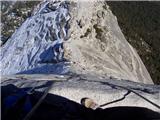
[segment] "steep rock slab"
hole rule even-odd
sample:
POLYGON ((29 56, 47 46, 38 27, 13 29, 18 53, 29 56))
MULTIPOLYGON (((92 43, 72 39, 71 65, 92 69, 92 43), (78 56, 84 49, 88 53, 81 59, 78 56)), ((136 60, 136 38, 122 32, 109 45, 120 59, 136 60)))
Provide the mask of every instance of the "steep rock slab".
POLYGON ((97 2, 94 0, 94 2, 89 2, 80 1, 82 2, 72 3, 70 11, 72 18, 70 22, 71 26, 70 32, 70 36, 69 40, 65 44, 66 51, 65 53, 67 58, 73 62, 72 66, 76 72, 86 74, 90 73, 93 74, 99 74, 103 76, 111 76, 117 78, 122 78, 127 79, 138 82, 147 83, 152 83, 152 80, 148 72, 136 51, 132 47, 126 40, 120 29, 116 17, 112 13, 109 8, 107 4, 102 1, 97 2))
POLYGON ((116 19, 111 12, 108 7, 104 2, 86 2, 82 1, 74 2, 57 1, 47 0, 49 1, 42 2, 35 10, 32 17, 28 18, 16 32, 12 36, 8 41, 1 49, 1 55, 0 60, 2 64, 1 67, 1 74, 4 75, 22 73, 28 73, 26 74, 35 73, 44 73, 65 74, 69 72, 84 74, 98 74, 105 77, 108 76, 121 79, 126 79, 138 82, 148 83, 152 83, 150 76, 138 55, 132 47, 128 43, 125 39, 119 27, 116 19), (65 44, 65 55, 66 59, 71 62, 71 70, 70 65, 63 57, 64 52, 63 45, 64 40, 69 39, 65 44), (68 29, 70 25, 71 29, 68 29), (69 21, 71 16, 71 21, 69 21))

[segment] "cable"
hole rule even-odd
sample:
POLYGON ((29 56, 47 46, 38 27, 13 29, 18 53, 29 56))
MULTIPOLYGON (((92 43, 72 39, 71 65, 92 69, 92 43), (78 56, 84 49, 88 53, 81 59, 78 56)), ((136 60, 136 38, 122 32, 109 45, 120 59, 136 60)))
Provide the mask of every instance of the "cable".
MULTIPOLYGON (((116 88, 117 87, 130 91, 128 92, 131 92, 142 98, 146 101, 148 102, 159 109, 160 109, 160 106, 157 104, 146 98, 133 90, 125 87, 113 84, 116 88)), ((108 103, 105 104, 103 104, 103 106, 107 105, 109 104, 108 103)), ((113 102, 109 103, 110 104, 114 102, 113 100, 113 102)), ((101 106, 101 105, 100 104, 100 106, 101 106)))
POLYGON ((121 101, 121 100, 126 99, 124 98, 132 92, 128 91, 126 92, 128 93, 124 94, 125 95, 121 98, 110 102, 100 105, 99 107, 103 107, 110 104, 121 101))
MULTIPOLYGON (((135 94, 140 97, 154 106, 159 109, 160 109, 160 106, 157 104, 146 98, 133 90, 126 87, 120 86, 112 83, 99 81, 92 80, 93 83, 94 82, 99 82, 103 84, 107 84, 107 85, 121 88, 131 92, 135 94)), ((79 80, 84 80, 90 82, 92 82, 89 80, 80 78, 82 79, 79 80)), ((113 102, 112 100, 111 104, 113 102)), ((106 102, 106 104, 107 104, 107 103, 106 102)), ((109 104, 110 104, 110 103, 109 102, 109 104)))
POLYGON ((160 106, 148 99, 138 93, 131 89, 121 86, 116 85, 117 87, 125 89, 131 92, 132 92, 138 96, 142 98, 151 104, 159 109, 160 109, 160 106))
POLYGON ((47 95, 49 91, 52 87, 53 83, 49 86, 51 87, 48 87, 42 96, 36 104, 31 110, 25 117, 23 120, 29 120, 35 111, 43 101, 47 95))

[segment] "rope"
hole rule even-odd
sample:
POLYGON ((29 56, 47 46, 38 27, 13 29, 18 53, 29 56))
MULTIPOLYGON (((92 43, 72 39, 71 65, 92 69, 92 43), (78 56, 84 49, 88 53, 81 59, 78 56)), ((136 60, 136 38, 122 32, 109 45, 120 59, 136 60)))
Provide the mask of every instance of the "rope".
MULTIPOLYGON (((148 102, 159 109, 160 109, 160 106, 157 104, 146 98, 133 90, 123 87, 120 88, 129 89, 127 90, 135 94, 148 102)), ((120 86, 119 85, 119 87, 120 87, 120 86)))
POLYGON ((124 98, 132 92, 128 91, 126 92, 128 93, 124 94, 125 95, 121 98, 110 102, 100 105, 99 107, 103 107, 110 104, 121 101, 124 99, 126 99, 124 98))
POLYGON ((53 83, 52 83, 50 87, 48 87, 42 96, 36 104, 31 110, 25 117, 23 120, 29 120, 35 111, 43 101, 52 87, 53 83))
MULTIPOLYGON (((157 104, 146 98, 133 90, 126 87, 121 86, 111 83, 113 84, 106 82, 101 82, 102 84, 106 84, 112 86, 121 88, 131 92, 135 94, 140 97, 154 106, 159 109, 160 109, 160 106, 157 104)), ((89 81, 90 82, 89 80, 83 79, 81 77, 81 80, 89 81)), ((100 82, 98 81, 91 81, 94 82, 100 82)), ((114 103, 114 101, 110 102, 113 103, 114 103)), ((106 105, 108 105, 107 102, 106 105)), ((105 105, 104 103, 103 106, 105 105)), ((116 102, 116 101, 115 100, 115 102, 116 102)), ((100 106, 101 106, 101 105, 100 104, 100 106)))
MULTIPOLYGON (((122 86, 116 85, 114 84, 115 87, 117 87, 127 90, 129 92, 131 92, 135 94, 143 99, 151 104, 159 109, 160 109, 160 106, 157 104, 146 98, 133 90, 122 86)), ((102 105, 99 106, 103 106, 103 107, 109 104, 120 101, 121 100, 116 100, 102 105)), ((123 96, 126 97, 126 94, 123 96)), ((121 99, 123 100, 122 97, 121 99)), ((128 94, 127 93, 127 95, 128 95, 128 94)))
MULTIPOLYGON (((106 84, 112 86, 121 88, 131 92, 135 94, 140 97, 154 106, 159 109, 160 109, 160 106, 157 104, 146 98, 133 90, 126 87, 120 86, 112 83, 111 85, 111 83, 98 81, 93 80, 92 82, 101 82, 102 84, 106 84)), ((91 81, 81 78, 81 80, 89 81, 89 82, 91 81)), ((114 103, 114 101, 113 101, 110 103, 108 104, 114 103)), ((103 104, 103 108, 104 106, 106 104, 103 104)), ((106 105, 108 105, 107 102, 106 105)), ((119 101, 119 100, 118 99, 118 101, 119 101)), ((116 101, 115 100, 115 102, 116 102, 116 101)), ((100 106, 101 106, 101 105, 100 104, 100 106)))

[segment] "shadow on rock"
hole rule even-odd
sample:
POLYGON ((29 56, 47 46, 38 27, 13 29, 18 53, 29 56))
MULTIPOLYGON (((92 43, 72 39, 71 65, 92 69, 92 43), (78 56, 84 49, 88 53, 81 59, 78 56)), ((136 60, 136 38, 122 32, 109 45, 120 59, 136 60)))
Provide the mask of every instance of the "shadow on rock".
POLYGON ((69 66, 69 63, 65 62, 59 62, 61 63, 51 64, 47 63, 49 64, 42 64, 34 68, 26 70, 27 71, 23 71, 16 74, 56 74, 60 75, 61 74, 65 74, 69 72, 67 71, 69 71, 67 66, 69 66))
MULTIPOLYGON (((43 101, 39 104, 31 115, 29 120, 50 120, 48 119, 57 120, 118 120, 116 119, 123 120, 151 120, 160 119, 160 114, 146 108, 138 107, 131 107, 127 106, 123 107, 115 107, 103 109, 99 108, 95 110, 89 109, 91 108, 86 108, 83 106, 75 102, 61 96, 56 95, 52 94, 47 94, 47 95, 43 101)), ((33 89, 27 88, 18 88, 11 84, 7 84, 9 85, 3 86, 1 87, 2 93, 2 120, 20 120, 25 118, 27 114, 31 111, 44 94, 43 92, 39 92, 33 89)), ((41 87, 43 88, 45 86, 41 85, 43 86, 39 86, 39 88, 41 87)))

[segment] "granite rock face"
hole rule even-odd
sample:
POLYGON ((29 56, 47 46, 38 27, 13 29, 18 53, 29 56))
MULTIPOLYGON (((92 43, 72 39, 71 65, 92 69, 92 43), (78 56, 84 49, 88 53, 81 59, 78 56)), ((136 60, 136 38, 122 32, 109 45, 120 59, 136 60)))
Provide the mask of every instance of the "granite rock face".
POLYGON ((76 2, 54 1, 50 0, 50 1, 41 2, 31 17, 26 20, 22 25, 12 36, 5 45, 1 47, 2 54, 0 59, 2 64, 1 67, 1 74, 6 75, 22 73, 28 74, 41 73, 64 74, 73 73, 89 75, 97 75, 103 77, 108 77, 120 79, 126 79, 137 82, 148 83, 152 83, 152 80, 136 51, 132 47, 126 40, 123 35, 118 25, 116 18, 112 13, 105 2, 99 2, 95 1, 89 2, 76 2))
POLYGON ((62 2, 55 2, 54 4, 51 2, 47 2, 47 1, 41 3, 34 12, 32 17, 28 18, 22 25, 12 36, 7 42, 1 49, 2 53, 1 57, 2 69, 1 74, 4 75, 8 74, 25 73, 44 73, 42 72, 49 73, 54 73, 58 74, 65 73, 65 67, 63 70, 63 63, 55 64, 63 61, 63 42, 67 37, 67 33, 68 29, 67 27, 67 23, 70 18, 68 11, 67 4, 68 3, 62 2), (61 68, 58 67, 60 66, 61 68))
POLYGON ((107 3, 110 7, 111 10, 116 17, 117 17, 119 25, 128 42, 136 49, 138 53, 146 67, 151 76, 152 80, 157 84, 160 84, 159 77, 160 79, 160 46, 159 48, 160 42, 160 28, 159 30, 160 23, 159 18, 160 20, 160 2, 152 1, 138 2, 140 1, 130 2, 126 2, 122 1, 120 2, 108 1, 107 3))
POLYGON ((4 76, 1 79, 1 86, 6 86, 11 84, 19 88, 31 88, 29 89, 35 88, 35 91, 43 92, 46 89, 51 86, 51 82, 53 82, 53 84, 49 92, 50 93, 54 95, 62 96, 70 100, 80 103, 80 100, 85 97, 88 97, 92 99, 100 105, 116 100, 123 98, 125 95, 125 98, 121 100, 105 106, 102 108, 108 108, 118 106, 130 106, 145 107, 151 109, 155 111, 160 112, 160 108, 159 108, 152 104, 150 102, 152 102, 155 104, 160 105, 160 85, 153 85, 138 83, 126 80, 122 80, 120 81, 113 78, 101 78, 96 76, 82 75, 68 75, 62 76, 50 74, 50 75, 41 74, 41 75, 37 74, 31 75, 24 74, 20 75, 16 75, 4 76), (149 102, 147 101, 147 100, 151 101, 149 102))
POLYGON ((1 86, 6 86, 11 84, 19 88, 37 88, 34 90, 42 92, 45 88, 50 87, 46 85, 48 81, 53 82, 52 87, 49 92, 54 95, 58 95, 79 103, 81 98, 86 97, 93 98, 99 105, 119 99, 125 96, 124 100, 110 104, 105 107, 124 106, 133 106, 144 107, 160 112, 160 109, 155 106, 160 104, 160 86, 156 85, 151 85, 152 80, 136 51, 132 47, 125 39, 118 25, 116 18, 109 9, 107 4, 103 2, 70 2, 46 0, 46 1, 39 4, 31 17, 26 20, 22 25, 12 36, 5 45, 1 47, 1 74, 3 75, 1 78, 1 86), (18 75, 12 75, 14 74, 20 74, 18 75), (40 86, 43 86, 41 90, 40 86))
POLYGON ((76 72, 85 74, 88 73, 95 74, 99 74, 102 76, 109 76, 117 78, 122 78, 127 79, 138 82, 147 83, 152 83, 152 80, 149 74, 137 53, 133 48, 126 40, 120 29, 115 16, 113 15, 108 6, 107 3, 100 1, 102 2, 79 2, 72 5, 70 12, 72 18, 70 22, 71 26, 71 29, 69 29, 70 36, 69 40, 65 43, 66 53, 66 57, 74 63, 72 65, 76 72))

